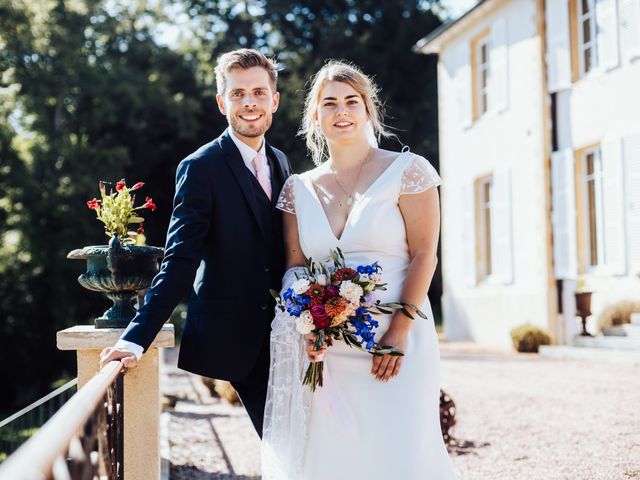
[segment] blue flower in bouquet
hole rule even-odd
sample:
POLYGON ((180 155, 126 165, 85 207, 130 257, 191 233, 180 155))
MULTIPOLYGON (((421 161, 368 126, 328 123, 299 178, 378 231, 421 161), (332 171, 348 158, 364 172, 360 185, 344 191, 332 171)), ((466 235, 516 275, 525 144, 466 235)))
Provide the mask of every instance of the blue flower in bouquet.
POLYGON ((300 305, 304 306, 308 305, 311 301, 310 297, 306 295, 296 295, 294 298, 296 303, 298 303, 300 305))
POLYGON ((303 307, 300 305, 292 305, 286 309, 291 316, 299 317, 301 314, 303 307))
POLYGON ((292 288, 288 288, 283 294, 282 297, 285 301, 290 300, 291 300, 294 294, 294 290, 292 288))
POLYGON ((378 264, 378 262, 372 263, 374 264, 363 266, 358 266, 356 270, 358 274, 365 274, 370 275, 376 273, 381 270, 381 268, 378 264))

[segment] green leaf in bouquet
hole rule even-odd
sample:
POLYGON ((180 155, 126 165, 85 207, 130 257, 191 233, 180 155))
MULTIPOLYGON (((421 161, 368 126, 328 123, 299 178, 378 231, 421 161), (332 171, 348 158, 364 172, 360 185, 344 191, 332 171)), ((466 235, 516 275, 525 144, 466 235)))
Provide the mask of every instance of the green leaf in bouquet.
POLYGON ((131 217, 128 221, 128 223, 132 224, 133 223, 140 223, 144 222, 144 218, 135 216, 133 217, 131 217))
POLYGON ((376 305, 375 307, 378 311, 379 313, 388 314, 392 314, 392 310, 384 308, 380 306, 376 305))
POLYGON ((413 304, 407 304, 407 306, 408 306, 415 311, 417 315, 424 319, 428 319, 428 316, 424 313, 416 306, 413 304))
POLYGON ((275 300, 279 300, 280 298, 279 292, 273 289, 269 289, 269 292, 271 295, 275 300))
POLYGON ((409 318, 413 320, 415 320, 415 317, 405 308, 403 307, 400 309, 403 314, 409 318))

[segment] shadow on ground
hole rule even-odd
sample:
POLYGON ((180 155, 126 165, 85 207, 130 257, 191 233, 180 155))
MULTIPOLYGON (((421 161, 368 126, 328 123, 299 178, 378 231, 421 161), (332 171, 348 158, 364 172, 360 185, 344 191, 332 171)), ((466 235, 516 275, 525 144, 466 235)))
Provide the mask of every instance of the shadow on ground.
POLYGON ((237 475, 230 473, 225 473, 205 472, 193 466, 171 466, 170 477, 172 479, 181 479, 188 480, 186 479, 209 480, 259 480, 261 476, 255 476, 237 475))
POLYGON ((487 447, 491 445, 489 442, 477 442, 469 440, 463 440, 453 439, 447 446, 448 453, 452 456, 477 455, 476 449, 487 447))

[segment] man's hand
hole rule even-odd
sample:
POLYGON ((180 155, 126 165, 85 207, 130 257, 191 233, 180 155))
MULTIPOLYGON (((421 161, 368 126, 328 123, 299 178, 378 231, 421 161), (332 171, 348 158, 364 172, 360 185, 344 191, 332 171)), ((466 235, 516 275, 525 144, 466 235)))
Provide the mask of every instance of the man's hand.
POLYGON ((103 350, 100 355, 100 365, 99 363, 101 369, 107 364, 112 361, 120 360, 125 368, 135 368, 138 362, 136 356, 131 352, 123 348, 108 347, 103 350))

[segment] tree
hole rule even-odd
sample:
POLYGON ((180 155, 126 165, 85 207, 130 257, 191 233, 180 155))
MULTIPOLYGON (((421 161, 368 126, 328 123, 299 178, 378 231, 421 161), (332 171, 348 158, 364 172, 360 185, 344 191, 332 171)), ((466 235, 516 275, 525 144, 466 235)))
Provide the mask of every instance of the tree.
POLYGON ((0 409, 32 401, 35 391, 42 393, 64 368, 73 373, 73 356, 55 350, 55 331, 71 325, 90 322, 90 318, 103 311, 109 303, 99 295, 85 291, 75 281, 83 266, 65 259, 68 250, 92 243, 106 243, 102 228, 84 203, 97 193, 97 181, 126 179, 147 182, 145 194, 155 197, 159 209, 148 221, 149 242, 162 244, 171 206, 174 173, 177 162, 210 136, 207 127, 210 109, 196 82, 194 68, 182 56, 156 44, 148 29, 137 20, 151 13, 93 1, 20 2, 3 0, 0 6, 0 68, 3 88, 11 92, 12 120, 0 123, 0 150, 3 156, 0 170, 1 214, 7 219, 0 230, 3 235, 0 245, 0 328, 3 344, 0 372, 7 394, 0 399, 0 409))

